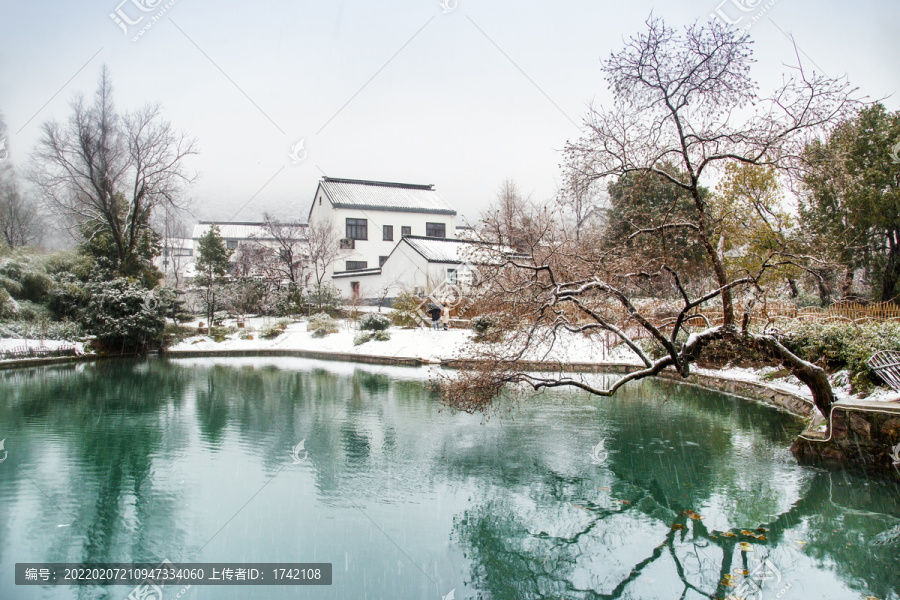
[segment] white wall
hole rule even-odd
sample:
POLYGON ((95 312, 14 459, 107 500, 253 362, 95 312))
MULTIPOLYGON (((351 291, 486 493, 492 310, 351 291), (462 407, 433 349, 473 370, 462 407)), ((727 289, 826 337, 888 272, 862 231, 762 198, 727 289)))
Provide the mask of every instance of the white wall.
MULTIPOLYGON (((328 273, 329 279, 335 271, 346 271, 346 261, 363 261, 367 263, 367 268, 379 268, 379 257, 390 255, 401 239, 403 226, 411 227, 411 235, 425 236, 427 223, 445 223, 446 239, 455 239, 456 215, 392 211, 334 208, 324 192, 319 186, 310 211, 310 220, 331 222, 342 238, 346 235, 346 218, 367 219, 367 240, 356 240, 354 249, 343 252, 328 273), (393 225, 393 241, 383 241, 383 225, 393 225)), ((361 276, 353 279, 341 278, 332 281, 346 296, 350 294, 350 281, 359 281, 366 297, 374 297, 376 289, 381 289, 383 276, 361 276)), ((421 283, 407 283, 410 288, 416 285, 425 285, 424 278, 421 283)), ((420 259, 419 255, 407 247, 406 253, 415 255, 420 259)), ((441 281, 446 276, 445 272, 440 275, 441 281)), ((393 281, 390 277, 384 281, 393 281)))

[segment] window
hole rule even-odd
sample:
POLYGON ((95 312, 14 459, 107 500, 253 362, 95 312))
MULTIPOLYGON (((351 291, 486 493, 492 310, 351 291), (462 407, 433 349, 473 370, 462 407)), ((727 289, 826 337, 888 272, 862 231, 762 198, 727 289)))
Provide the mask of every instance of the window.
POLYGON ((236 240, 226 240, 226 245, 227 249, 236 249, 238 245, 238 241, 236 240))
POLYGON ((401 235, 403 236, 407 236, 411 235, 411 227, 409 226, 402 226, 401 229, 401 235))
POLYGON ((452 285, 457 285, 457 270, 454 268, 447 268, 447 281, 452 285))
POLYGON ((358 297, 360 293, 360 282, 356 281, 352 281, 350 284, 351 288, 351 292, 353 296, 358 297))
POLYGON ((445 238, 446 228, 445 223, 426 223, 426 237, 445 238))
POLYGON ((385 225, 383 228, 383 241, 393 241, 393 226, 389 225, 385 225))
POLYGON ((362 270, 367 268, 367 261, 346 261, 346 271, 362 270))
POLYGON ((346 238, 356 240, 367 240, 367 219, 360 219, 346 218, 346 238))
POLYGON ((388 258, 388 256, 379 256, 379 267, 383 266, 387 260, 388 258))

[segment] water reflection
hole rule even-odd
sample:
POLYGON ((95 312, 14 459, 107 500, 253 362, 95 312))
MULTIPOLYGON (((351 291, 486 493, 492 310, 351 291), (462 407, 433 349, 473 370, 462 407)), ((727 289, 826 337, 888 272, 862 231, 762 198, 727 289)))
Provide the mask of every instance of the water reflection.
POLYGON ((725 598, 765 558, 779 570, 767 597, 898 598, 897 539, 871 543, 900 523, 900 495, 895 483, 798 466, 786 449, 801 424, 782 413, 695 388, 653 381, 629 387, 611 400, 568 393, 546 394, 514 408, 507 418, 489 420, 442 411, 427 391, 422 371, 314 363, 297 359, 198 361, 124 361, 0 373, 0 432, 11 455, 0 467, 0 598, 121 598, 125 588, 16 588, 12 582, 12 564, 27 561, 321 561, 335 564, 335 583, 331 589, 194 587, 188 598, 237 598, 356 597, 439 598, 455 587, 457 598, 725 598), (289 451, 303 439, 309 456, 295 465, 289 451), (591 451, 601 439, 608 454, 592 460, 591 451))

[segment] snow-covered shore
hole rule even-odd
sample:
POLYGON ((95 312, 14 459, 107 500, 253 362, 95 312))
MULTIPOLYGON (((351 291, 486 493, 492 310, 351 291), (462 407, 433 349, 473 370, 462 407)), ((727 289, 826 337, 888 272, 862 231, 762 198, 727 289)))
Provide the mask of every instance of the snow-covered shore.
MULTIPOLYGON (((360 345, 353 345, 358 332, 350 321, 343 321, 338 332, 319 338, 312 337, 305 321, 288 324, 282 334, 272 339, 263 339, 260 333, 276 324, 279 319, 267 317, 246 319, 245 327, 217 342, 207 335, 191 336, 168 349, 176 357, 178 352, 257 351, 275 350, 316 352, 389 358, 413 358, 435 363, 460 356, 471 341, 472 331, 465 329, 435 330, 419 328, 415 329, 391 327, 389 331, 391 338, 386 341, 370 341, 360 345)), ((611 352, 579 335, 562 334, 549 353, 535 352, 526 359, 567 363, 618 364, 640 364, 638 357, 622 344, 611 352)), ((692 371, 700 375, 735 381, 756 383, 807 399, 812 399, 808 388, 793 376, 775 378, 771 376, 777 369, 771 367, 710 369, 694 367, 692 371)), ((846 373, 837 373, 831 377, 836 398, 840 401, 855 401, 880 402, 897 400, 900 396, 886 387, 879 388, 864 398, 852 395, 846 373)), ((26 347, 55 349, 73 343, 55 340, 0 339, 0 350, 26 347)), ((75 343, 77 355, 84 354, 83 343, 75 343)), ((186 325, 195 327, 199 325, 196 321, 186 325)), ((225 326, 234 326, 236 322, 230 321, 225 326)))

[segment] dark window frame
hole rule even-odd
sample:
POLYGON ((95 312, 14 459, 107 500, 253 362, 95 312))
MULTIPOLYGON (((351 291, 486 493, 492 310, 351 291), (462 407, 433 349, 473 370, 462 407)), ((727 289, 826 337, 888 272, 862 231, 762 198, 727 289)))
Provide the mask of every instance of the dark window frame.
POLYGON ((401 237, 405 236, 409 236, 412 235, 411 228, 412 230, 411 226, 401 226, 401 237))
POLYGON ((446 223, 426 222, 426 231, 425 236, 434 238, 439 239, 446 239, 446 223), (434 232, 439 231, 442 233, 439 235, 435 235, 434 232))
POLYGON ((368 268, 367 261, 346 261, 345 263, 346 271, 351 271, 364 270, 368 268))
POLYGON ((383 225, 383 241, 393 241, 393 225, 383 225))
POLYGON ((364 241, 367 240, 367 219, 349 218, 345 218, 346 236, 347 239, 360 240, 364 241))

